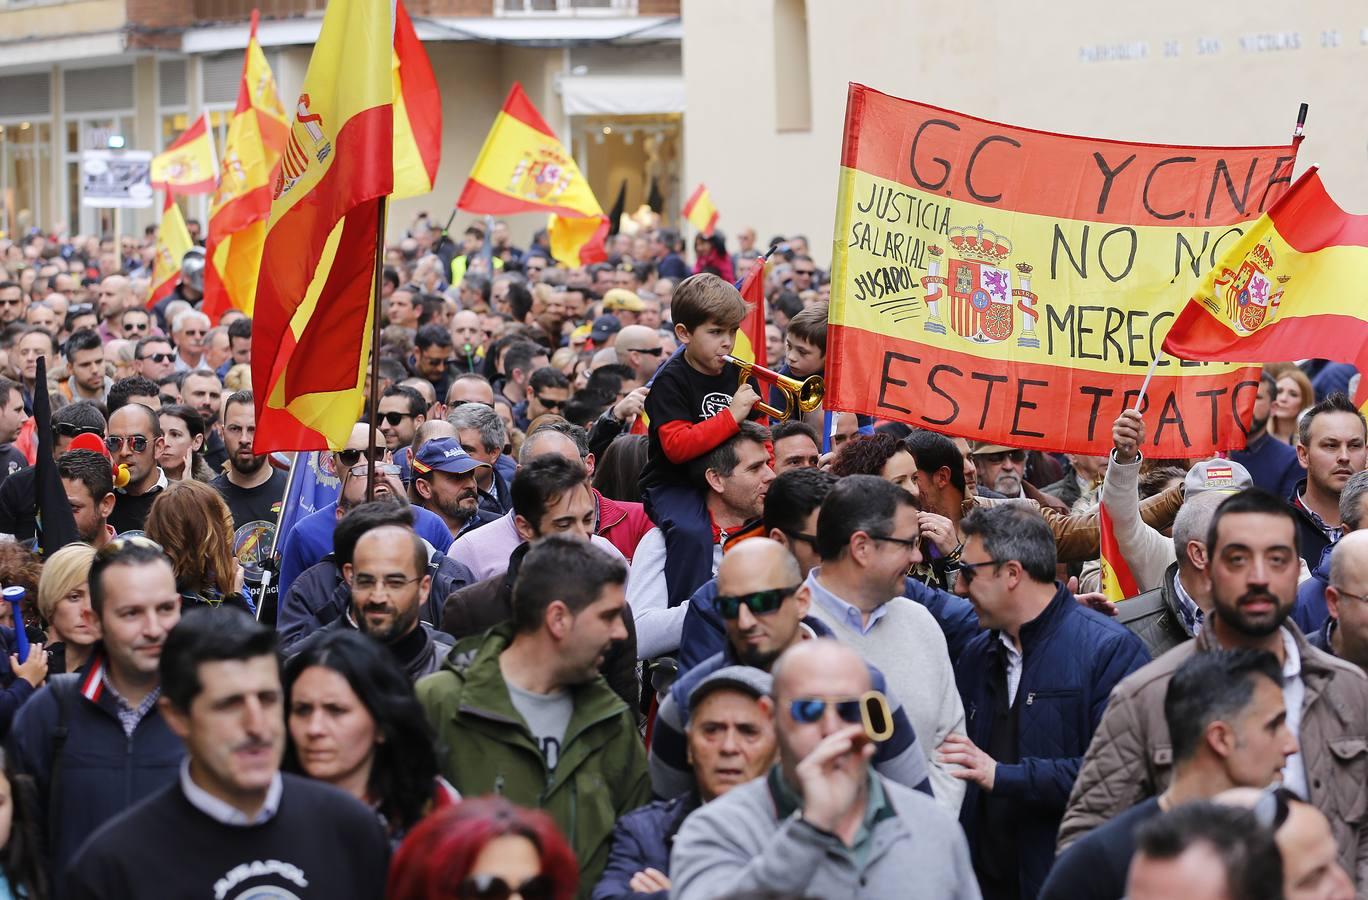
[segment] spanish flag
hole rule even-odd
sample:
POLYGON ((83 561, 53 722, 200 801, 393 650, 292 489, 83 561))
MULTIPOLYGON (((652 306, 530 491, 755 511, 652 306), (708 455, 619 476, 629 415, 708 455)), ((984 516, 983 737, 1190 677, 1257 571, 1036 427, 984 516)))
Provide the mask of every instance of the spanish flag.
POLYGON ((767 256, 756 259, 738 288, 747 306, 747 312, 738 329, 733 354, 739 359, 751 361, 759 366, 768 367, 765 336, 765 311, 764 278, 767 256))
POLYGON ((1136 579, 1119 548, 1105 504, 1098 506, 1100 540, 1101 586, 1106 599, 1114 603, 1140 594, 1136 579))
POLYGON ((393 188, 393 101, 391 0, 330 0, 304 81, 276 180, 255 305, 252 375, 257 406, 258 452, 342 447, 360 414, 369 353, 376 253, 383 202, 393 188))
POLYGON ((515 83, 479 154, 456 207, 477 214, 502 215, 524 212, 550 212, 549 230, 552 254, 562 265, 573 267, 607 260, 604 243, 610 224, 576 163, 524 93, 520 84, 515 83))
POLYGON ((1234 360, 1264 362, 1316 357, 1354 364, 1368 372, 1368 310, 1364 286, 1368 281, 1368 216, 1344 212, 1327 193, 1315 167, 1311 168, 1259 219, 1250 225, 1221 261, 1212 268, 1173 325, 1163 345, 1164 352, 1186 360, 1234 360))
POLYGON ((719 215, 706 185, 700 183, 690 197, 683 208, 683 215, 702 234, 710 237, 714 231, 719 215))
POLYGON ((204 312, 214 321, 231 307, 252 316, 267 222, 271 210, 273 182, 288 132, 288 125, 271 70, 256 37, 259 13, 254 9, 235 111, 230 121, 218 186, 211 204, 206 245, 206 262, 204 312))
POLYGON ((174 291, 178 282, 183 257, 194 245, 179 207, 174 201, 172 194, 168 192, 165 197, 164 211, 158 230, 154 253, 154 265, 147 306, 151 307, 174 291))
POLYGON ((154 188, 178 194, 212 193, 215 189, 218 166, 208 112, 206 111, 163 152, 152 159, 150 166, 150 180, 154 188))
POLYGON ((424 195, 432 191, 441 157, 442 116, 440 94, 431 64, 402 1, 396 3, 393 56, 394 138, 394 198, 399 199, 424 195))

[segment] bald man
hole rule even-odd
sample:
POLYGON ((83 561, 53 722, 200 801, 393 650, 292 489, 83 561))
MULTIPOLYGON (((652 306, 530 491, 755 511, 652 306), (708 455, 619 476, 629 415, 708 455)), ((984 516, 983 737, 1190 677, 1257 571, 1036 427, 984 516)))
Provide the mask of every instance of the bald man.
MULTIPOLYGON (((724 555, 717 574, 718 595, 728 601, 720 606, 728 640, 724 650, 694 666, 676 681, 659 707, 648 760, 653 790, 660 797, 673 797, 693 788, 693 778, 683 746, 683 732, 689 721, 687 698, 693 689, 714 672, 730 666, 745 665, 768 672, 784 652, 811 638, 831 638, 831 631, 821 620, 807 615, 811 600, 809 592, 801 590, 804 572, 788 548, 773 539, 755 537, 742 542, 724 555)), ((888 697, 893 713, 894 735, 879 745, 872 761, 877 772, 884 778, 931 795, 928 764, 911 723, 895 697, 888 697)), ((888 694, 883 674, 868 665, 869 677, 876 690, 888 694)))
POLYGON ((1322 628, 1308 637, 1310 644, 1365 669, 1368 669, 1368 529, 1349 532, 1335 544, 1331 552, 1329 582, 1324 592, 1329 616, 1322 628))
POLYGON ((767 776, 736 788, 691 814, 677 833, 671 858, 672 898, 687 900, 743 895, 884 898, 980 898, 965 839, 956 819, 927 796, 875 774, 869 764, 876 750, 859 723, 857 700, 871 688, 870 672, 861 657, 840 641, 803 641, 785 651, 775 664, 773 701, 762 699, 774 717, 780 759, 767 776))
POLYGON ((617 362, 630 366, 636 375, 636 380, 644 383, 648 381, 663 361, 662 357, 661 340, 658 330, 641 325, 630 325, 621 329, 614 345, 617 356, 617 362))

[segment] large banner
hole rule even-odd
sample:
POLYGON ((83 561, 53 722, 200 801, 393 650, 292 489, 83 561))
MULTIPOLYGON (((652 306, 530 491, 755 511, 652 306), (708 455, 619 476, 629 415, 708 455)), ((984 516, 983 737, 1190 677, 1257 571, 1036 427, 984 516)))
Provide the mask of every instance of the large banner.
MULTIPOLYGON (((1142 381, 1176 316, 1204 276, 1291 182, 1296 145, 1257 147, 1182 147, 1081 138, 1008 126, 892 97, 852 83, 847 107, 833 259, 826 402, 829 409, 865 413, 947 433, 1022 447, 1101 455, 1111 448, 1110 424, 1138 396, 1142 381)), ((1155 458, 1194 457, 1243 446, 1258 383, 1257 368, 1221 363, 1194 363, 1163 357, 1141 405, 1148 425, 1145 452, 1155 458)))

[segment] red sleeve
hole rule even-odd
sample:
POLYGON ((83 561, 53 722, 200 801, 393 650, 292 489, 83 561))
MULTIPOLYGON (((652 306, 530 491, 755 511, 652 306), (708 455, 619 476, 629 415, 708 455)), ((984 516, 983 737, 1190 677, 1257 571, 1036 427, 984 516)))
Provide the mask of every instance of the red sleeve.
POLYGON ((662 450, 671 463, 683 464, 713 449, 739 431, 739 426, 729 411, 724 411, 698 423, 691 423, 681 420, 675 420, 661 424, 657 429, 662 450))

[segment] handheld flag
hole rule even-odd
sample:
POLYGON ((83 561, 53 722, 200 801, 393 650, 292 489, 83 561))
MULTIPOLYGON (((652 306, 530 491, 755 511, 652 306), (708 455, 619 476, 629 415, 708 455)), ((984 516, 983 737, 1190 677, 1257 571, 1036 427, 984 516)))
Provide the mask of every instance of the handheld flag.
POLYGON ((740 293, 747 306, 747 312, 738 329, 733 353, 737 358, 753 362, 761 367, 768 367, 765 336, 765 309, 764 280, 767 256, 756 259, 738 287, 740 293))
POLYGON ((528 99, 520 84, 515 83, 485 142, 458 201, 457 208, 478 214, 497 215, 537 211, 551 213, 549 228, 552 255, 563 265, 573 267, 606 260, 604 243, 610 224, 573 158, 528 99))
POLYGON ((147 306, 152 307, 175 290, 180 276, 182 259, 194 245, 179 207, 174 201, 173 196, 168 192, 165 197, 163 216, 159 226, 154 251, 154 264, 147 306))
POLYGON ((1098 506, 1098 516, 1100 536, 1100 554, 1102 590, 1108 600, 1114 603, 1136 595, 1140 593, 1137 581, 1124 557, 1116 540, 1113 526, 1104 503, 1098 506))
POLYGON ((288 125, 271 70, 256 36, 259 14, 254 9, 235 110, 230 121, 218 186, 211 204, 206 245, 206 259, 204 312, 214 321, 231 307, 252 315, 266 227, 271 208, 273 182, 288 133, 288 125))
POLYGON ((1162 350, 1184 360, 1238 360, 1261 362, 1316 357, 1354 364, 1362 371, 1368 371, 1368 310, 1363 301, 1363 285, 1368 278, 1368 215, 1353 215, 1342 210, 1328 194, 1314 165, 1238 239, 1220 262, 1211 269, 1172 326, 1162 350))
POLYGON ((719 214, 711 198, 710 192, 705 184, 699 184, 690 197, 683 208, 683 215, 702 234, 710 237, 714 231, 719 214))
POLYGON ((35 384, 39 386, 33 396, 33 415, 38 445, 35 464, 36 506, 40 549, 46 558, 62 547, 81 540, 63 484, 57 470, 52 445, 51 402, 46 387, 46 357, 40 356, 37 361, 35 384))
POLYGON ((432 191, 440 161, 441 151, 442 116, 440 94, 430 62, 403 3, 396 2, 393 55, 394 139, 394 199, 425 195, 432 191))
POLYGON ((330 0, 304 81, 276 183, 261 269, 271 275, 258 283, 253 330, 252 379, 256 389, 258 452, 342 447, 361 411, 370 345, 376 253, 385 198, 394 187, 391 0, 330 0))
POLYGON ((179 194, 212 193, 215 189, 218 166, 208 112, 206 111, 164 151, 152 159, 150 166, 150 179, 153 188, 179 194))

